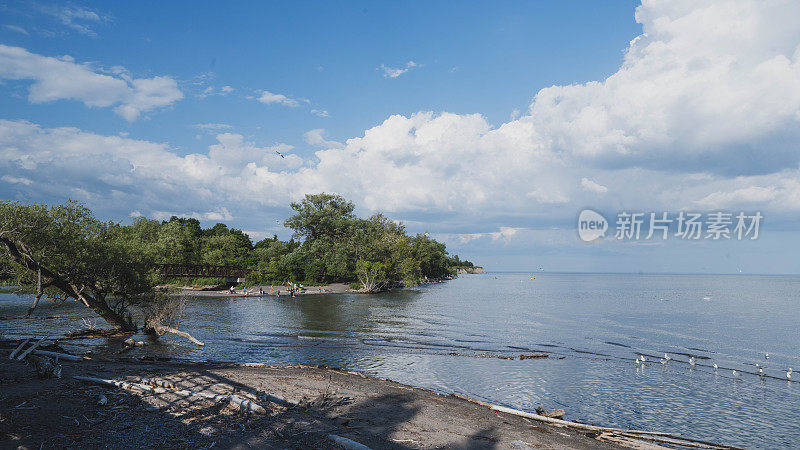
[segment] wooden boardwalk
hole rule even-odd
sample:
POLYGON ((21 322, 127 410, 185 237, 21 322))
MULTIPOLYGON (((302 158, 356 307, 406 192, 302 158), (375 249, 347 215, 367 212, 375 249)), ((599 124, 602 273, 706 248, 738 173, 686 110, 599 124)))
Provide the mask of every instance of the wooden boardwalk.
POLYGON ((188 278, 211 278, 244 279, 252 270, 229 266, 201 265, 177 264, 158 264, 160 272, 163 277, 188 278))

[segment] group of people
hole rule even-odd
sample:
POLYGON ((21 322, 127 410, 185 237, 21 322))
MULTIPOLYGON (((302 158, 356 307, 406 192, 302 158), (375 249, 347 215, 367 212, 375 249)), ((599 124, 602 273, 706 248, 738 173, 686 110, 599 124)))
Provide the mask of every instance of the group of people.
MULTIPOLYGON (((306 289, 302 284, 294 283, 289 281, 286 286, 286 291, 293 297, 306 289)), ((273 295, 279 297, 282 291, 277 287, 269 286, 269 292, 264 291, 263 287, 259 287, 258 292, 258 296, 262 297, 266 295, 273 295)), ((236 294, 236 290, 234 286, 232 286, 228 289, 228 293, 232 295, 236 294)), ((245 297, 249 296, 250 292, 245 288, 242 292, 245 297)))

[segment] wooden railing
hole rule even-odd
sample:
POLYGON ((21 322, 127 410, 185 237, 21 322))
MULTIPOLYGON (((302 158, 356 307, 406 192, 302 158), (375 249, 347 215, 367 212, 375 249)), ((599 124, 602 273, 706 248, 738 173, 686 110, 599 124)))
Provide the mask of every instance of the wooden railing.
POLYGON ((203 265, 173 264, 160 264, 159 268, 161 275, 165 277, 188 278, 245 278, 251 271, 251 269, 242 269, 237 267, 227 266, 203 265))

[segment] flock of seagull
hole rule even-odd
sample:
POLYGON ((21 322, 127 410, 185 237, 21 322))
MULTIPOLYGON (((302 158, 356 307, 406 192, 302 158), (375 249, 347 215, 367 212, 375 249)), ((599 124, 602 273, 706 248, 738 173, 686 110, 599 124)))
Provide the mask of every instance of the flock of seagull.
MULTIPOLYGON (((648 361, 645 355, 640 354, 636 359, 636 365, 644 366, 648 361)), ((659 359, 662 365, 667 365, 672 359, 668 353, 664 353, 664 358, 659 359)), ((757 368, 758 374, 762 379, 765 377, 764 369, 758 362, 754 365, 757 368)), ((791 382, 792 380, 793 368, 788 368, 786 375, 786 380, 791 382)), ((688 362, 691 368, 695 368, 696 364, 696 360, 694 356, 690 356, 688 362)), ((733 377, 737 379, 741 377, 741 373, 733 368, 732 373, 733 377)), ((717 373, 719 368, 715 362, 712 366, 715 374, 717 373)), ((769 354, 765 353, 765 360, 769 360, 769 354)))

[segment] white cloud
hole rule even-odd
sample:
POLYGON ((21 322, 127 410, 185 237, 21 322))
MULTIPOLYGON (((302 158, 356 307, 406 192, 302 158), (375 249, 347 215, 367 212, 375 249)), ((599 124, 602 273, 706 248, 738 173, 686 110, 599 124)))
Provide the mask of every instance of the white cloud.
POLYGON ((604 194, 608 192, 608 187, 601 185, 596 182, 585 177, 581 178, 581 187, 585 190, 590 192, 594 192, 600 194, 604 194))
POLYGON ((81 101, 88 107, 114 107, 114 111, 129 121, 134 121, 143 113, 162 107, 168 106, 183 98, 183 94, 173 78, 165 76, 158 76, 151 78, 132 78, 117 67, 117 77, 96 72, 89 65, 76 63, 74 59, 68 56, 57 58, 38 55, 19 47, 0 45, 0 78, 16 80, 33 80, 28 97, 31 103, 42 103, 65 99, 81 101))
POLYGON ((312 109, 311 112, 311 113, 316 115, 320 117, 328 117, 330 116, 327 110, 312 109))
MULTIPOLYGON (((151 218, 162 221, 167 220, 174 216, 182 218, 193 218, 201 221, 216 222, 231 221, 234 217, 225 206, 211 211, 199 212, 193 211, 189 213, 178 213, 163 211, 153 211, 151 214, 151 218)), ((143 217, 139 211, 134 211, 134 213, 138 213, 138 216, 131 215, 131 217, 143 217)))
POLYGON ((264 90, 258 92, 259 96, 257 99, 260 102, 268 105, 277 103, 293 107, 299 106, 299 101, 295 99, 282 94, 277 94, 264 90))
POLYGON ((36 8, 42 13, 50 16, 54 18, 63 25, 81 34, 89 36, 96 36, 96 34, 89 26, 104 22, 108 20, 106 16, 95 10, 83 6, 69 5, 48 5, 36 4, 36 8))
MULTIPOLYGON (((762 207, 791 214, 800 210, 800 155, 794 146, 800 136, 800 23, 792 19, 800 14, 800 3, 747 1, 661 2, 647 0, 635 13, 646 34, 632 40, 619 70, 604 80, 567 86, 553 86, 538 91, 525 115, 494 127, 482 115, 421 112, 408 116, 396 115, 342 143, 326 140, 321 129, 308 131, 306 141, 321 148, 305 161, 284 144, 262 147, 237 134, 222 133, 207 151, 181 156, 164 144, 93 134, 70 128, 45 129, 26 122, 0 122, 0 173, 31 178, 29 171, 36 169, 38 178, 64 181, 49 187, 36 184, 25 189, 48 189, 61 196, 69 185, 79 186, 89 196, 144 211, 206 211, 208 204, 225 204, 238 219, 237 209, 286 204, 310 192, 337 192, 355 201, 361 208, 397 213, 456 218, 462 223, 495 218, 510 229, 540 222, 571 222, 580 207, 666 211, 699 207, 762 207)), ((262 91, 263 102, 284 104, 303 100, 262 91)))
POLYGON ((469 243, 469 242, 485 238, 488 238, 492 241, 501 241, 508 243, 519 233, 526 229, 517 227, 500 227, 499 231, 492 232, 476 233, 446 234, 437 235, 436 237, 442 239, 446 242, 448 241, 462 245, 469 243))
POLYGON ((28 186, 32 184, 33 183, 30 179, 22 177, 16 177, 7 175, 3 175, 5 176, 0 177, 0 180, 13 184, 20 184, 28 186))
MULTIPOLYGON (((201 91, 196 95, 201 98, 204 98, 212 96, 226 96, 230 94, 236 90, 233 87, 226 85, 218 89, 213 86, 207 86, 201 91)), ((205 83, 206 79, 204 78, 200 78, 200 81, 196 82, 196 83, 201 85, 205 83)))
POLYGON ((6 24, 2 26, 9 30, 14 31, 21 34, 28 35, 30 35, 28 31, 22 27, 16 25, 6 24))
POLYGON ((385 78, 396 78, 404 74, 410 70, 416 67, 420 67, 421 66, 413 61, 409 61, 404 67, 395 68, 387 66, 383 64, 379 67, 383 72, 385 78))
POLYGON ((328 148, 339 148, 344 147, 342 143, 335 141, 327 140, 324 138, 325 130, 323 129, 314 129, 304 133, 304 139, 307 143, 312 145, 317 146, 328 148))
POLYGON ((221 123, 199 123, 192 126, 199 130, 204 131, 210 133, 216 133, 230 130, 234 127, 232 125, 221 123))

